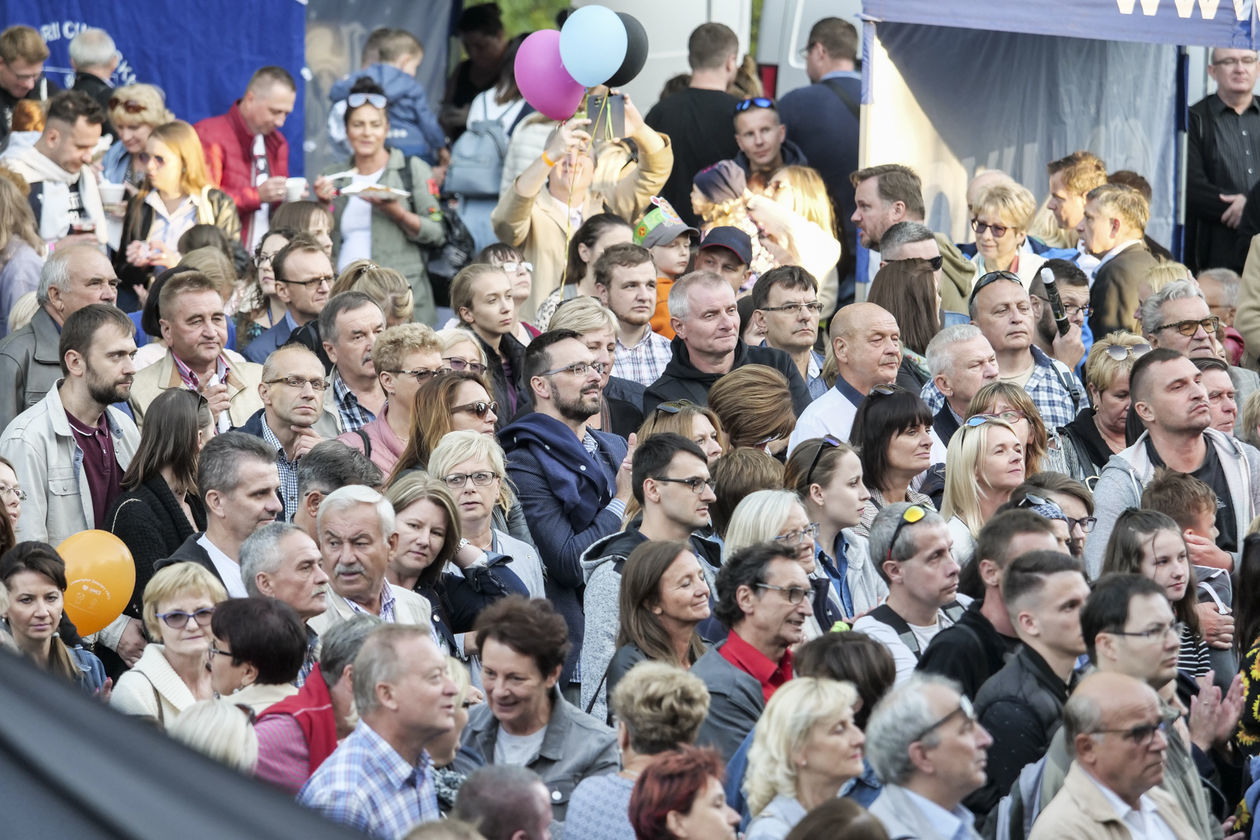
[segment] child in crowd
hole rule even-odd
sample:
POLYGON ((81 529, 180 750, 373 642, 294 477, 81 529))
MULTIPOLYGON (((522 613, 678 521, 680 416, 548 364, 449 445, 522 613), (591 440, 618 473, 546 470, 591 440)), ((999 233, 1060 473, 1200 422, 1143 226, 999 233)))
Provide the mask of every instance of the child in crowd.
POLYGON ((650 200, 652 205, 634 227, 634 243, 650 250, 658 276, 657 285, 657 306, 650 322, 654 331, 671 339, 675 336, 669 322, 668 294, 674 280, 686 273, 691 260, 691 246, 700 233, 685 223, 667 200, 658 196, 650 200))

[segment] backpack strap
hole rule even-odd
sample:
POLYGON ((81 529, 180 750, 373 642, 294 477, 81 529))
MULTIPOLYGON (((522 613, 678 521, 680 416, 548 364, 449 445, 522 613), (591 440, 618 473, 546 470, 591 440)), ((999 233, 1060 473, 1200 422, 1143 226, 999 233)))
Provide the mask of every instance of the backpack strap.
POLYGON ((1068 391, 1073 403, 1073 413, 1079 413, 1082 397, 1076 376, 1063 363, 1052 357, 1047 356, 1050 360, 1052 367, 1062 386, 1068 391))
POLYGON ((869 613, 871 618, 887 625, 893 629, 898 635, 899 640, 909 649, 917 662, 921 657, 921 652, 918 641, 907 622, 891 608, 886 604, 881 604, 869 613))
POLYGON ((364 446, 364 456, 370 459, 372 448, 370 436, 361 428, 355 430, 356 433, 362 441, 364 446))
POLYGON ((835 94, 840 100, 855 120, 860 120, 860 108, 858 104, 840 83, 840 79, 833 78, 822 80, 821 83, 835 94))

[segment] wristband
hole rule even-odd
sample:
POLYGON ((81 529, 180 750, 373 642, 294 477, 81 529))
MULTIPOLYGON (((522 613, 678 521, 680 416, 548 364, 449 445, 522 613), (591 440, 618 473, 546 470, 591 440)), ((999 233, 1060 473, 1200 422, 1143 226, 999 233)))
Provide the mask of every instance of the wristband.
POLYGON ((558 162, 550 158, 545 149, 542 153, 541 158, 546 165, 550 168, 554 168, 558 162))

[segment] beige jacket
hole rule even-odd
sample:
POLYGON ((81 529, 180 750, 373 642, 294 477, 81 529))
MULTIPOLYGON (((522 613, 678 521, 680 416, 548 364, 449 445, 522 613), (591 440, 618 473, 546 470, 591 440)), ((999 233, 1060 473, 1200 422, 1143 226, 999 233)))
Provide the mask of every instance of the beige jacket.
MULTIPOLYGON (((242 426, 257 411, 264 407, 257 390, 262 378, 262 365, 247 361, 234 351, 224 349, 223 353, 227 358, 230 366, 227 382, 230 404, 229 415, 232 427, 242 426)), ((168 389, 184 387, 172 353, 169 348, 161 360, 140 370, 135 376, 129 401, 137 425, 142 427, 144 414, 150 404, 159 394, 168 389)))
MULTIPOLYGON (((1063 786, 1038 817, 1029 836, 1029 840, 1060 840, 1065 837, 1074 840, 1130 840, 1131 833, 1097 785, 1077 763, 1073 762, 1065 778, 1063 786)), ((1171 795, 1156 786, 1144 794, 1155 804, 1157 812, 1179 840, 1197 840, 1198 836, 1171 795)))
MULTIPOLYGON (((520 314, 523 320, 532 321, 538 307, 549 294, 560 286, 567 259, 568 244, 575 231, 564 209, 550 194, 545 185, 537 196, 521 196, 514 183, 501 197, 491 216, 494 233, 499 240, 517 247, 534 267, 532 291, 520 314)), ((658 195, 668 178, 673 166, 673 151, 668 137, 662 135, 666 145, 653 154, 640 153, 639 163, 629 166, 611 194, 600 197, 588 193, 580 211, 584 220, 605 210, 618 215, 632 224, 645 213, 651 198, 658 195)))
MULTIPOLYGON (((392 584, 386 583, 391 588, 394 598, 395 624, 412 624, 431 628, 432 608, 426 598, 414 592, 392 584)), ((324 613, 308 621, 309 627, 322 637, 329 628, 353 617, 356 613, 350 606, 346 599, 338 594, 330 586, 326 591, 327 606, 324 613)))
POLYGON ((135 666, 121 675, 113 688, 110 700, 110 706, 122 713, 151 719, 162 728, 166 728, 186 709, 198 701, 169 663, 163 652, 163 645, 151 642, 145 648, 135 666))
POLYGON ((1235 327, 1242 336, 1245 343, 1245 351, 1244 366, 1255 368, 1260 357, 1260 234, 1252 238, 1243 271, 1234 323, 1235 327))

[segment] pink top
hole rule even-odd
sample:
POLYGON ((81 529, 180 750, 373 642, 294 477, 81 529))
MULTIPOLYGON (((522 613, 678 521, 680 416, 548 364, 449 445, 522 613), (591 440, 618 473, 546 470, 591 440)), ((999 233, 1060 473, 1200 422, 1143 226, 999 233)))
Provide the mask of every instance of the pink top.
MULTIPOLYGON (((366 434, 371 445, 368 457, 382 472, 387 477, 392 471, 397 461, 405 448, 406 442, 398 437, 389 425, 387 417, 390 406, 387 402, 379 416, 366 424, 359 430, 366 434)), ((365 449, 363 437, 357 432, 348 432, 339 436, 337 440, 362 453, 365 449)))

